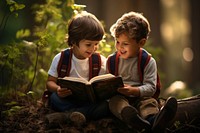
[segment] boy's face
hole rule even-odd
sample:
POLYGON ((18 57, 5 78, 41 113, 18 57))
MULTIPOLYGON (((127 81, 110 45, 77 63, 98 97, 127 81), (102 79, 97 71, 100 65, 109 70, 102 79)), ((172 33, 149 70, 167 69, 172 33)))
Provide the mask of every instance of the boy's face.
POLYGON ((126 33, 124 33, 122 34, 118 36, 120 37, 116 38, 115 46, 118 52, 121 56, 119 56, 125 59, 131 58, 132 57, 136 57, 139 52, 140 46, 141 46, 139 41, 139 43, 136 43, 138 42, 134 39, 132 39, 127 36, 126 33))
POLYGON ((99 41, 83 40, 82 39, 79 43, 79 46, 78 46, 74 44, 73 45, 73 52, 76 58, 81 59, 85 59, 90 57, 98 48, 99 41))

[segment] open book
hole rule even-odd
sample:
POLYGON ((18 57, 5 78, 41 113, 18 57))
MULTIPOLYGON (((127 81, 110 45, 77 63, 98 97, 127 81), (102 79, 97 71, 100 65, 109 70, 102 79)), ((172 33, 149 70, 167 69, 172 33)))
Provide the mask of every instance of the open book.
POLYGON ((108 99, 117 94, 118 94, 117 89, 117 88, 122 87, 123 87, 123 82, 121 77, 117 77, 111 74, 103 74, 105 75, 101 75, 94 77, 88 81, 82 78, 68 77, 60 78, 59 77, 57 82, 61 87, 62 88, 67 88, 71 90, 72 91, 72 95, 68 97, 71 99, 75 102, 91 102, 93 103, 108 99))

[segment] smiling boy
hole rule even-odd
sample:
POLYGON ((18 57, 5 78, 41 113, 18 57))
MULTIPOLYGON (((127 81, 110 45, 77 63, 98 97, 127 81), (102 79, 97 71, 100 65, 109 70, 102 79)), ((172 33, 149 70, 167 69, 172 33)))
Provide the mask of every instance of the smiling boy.
POLYGON ((160 109, 158 103, 156 99, 159 95, 158 79, 157 72, 157 67, 155 59, 143 48, 148 38, 150 30, 150 25, 146 18, 142 14, 135 12, 129 12, 120 17, 117 21, 110 29, 112 35, 115 39, 116 52, 109 56, 107 62, 107 68, 110 73, 121 76, 124 83, 124 87, 118 88, 118 92, 122 95, 118 95, 111 98, 109 102, 109 107, 112 113, 118 118, 124 122, 130 127, 141 132, 143 131, 150 132, 150 131, 157 132, 163 132, 170 122, 174 117, 176 113, 177 107, 177 100, 172 97, 168 98, 165 105, 160 109), (141 71, 141 62, 143 62, 143 67, 141 71))
POLYGON ((48 77, 46 85, 48 90, 52 92, 52 94, 50 97, 50 102, 51 108, 57 111, 61 112, 65 112, 66 122, 69 118, 72 122, 79 123, 84 123, 88 119, 92 119, 96 120, 106 116, 109 114, 109 110, 107 101, 103 101, 99 103, 95 103, 77 102, 69 98, 72 93, 69 88, 61 88, 57 83, 57 79, 60 77, 66 77, 64 76, 83 78, 87 80, 91 79, 93 77, 98 75, 105 74, 106 70, 105 66, 106 62, 106 58, 96 52, 99 43, 102 39, 104 34, 104 30, 102 25, 100 22, 93 14, 84 11, 79 13, 73 17, 69 24, 68 29, 68 41, 69 48, 57 54, 54 58, 48 72, 48 77), (91 68, 90 64, 92 64, 91 59, 93 56, 97 57, 99 63, 97 71, 92 71, 93 67, 91 68), (59 65, 61 61, 68 65, 59 65))

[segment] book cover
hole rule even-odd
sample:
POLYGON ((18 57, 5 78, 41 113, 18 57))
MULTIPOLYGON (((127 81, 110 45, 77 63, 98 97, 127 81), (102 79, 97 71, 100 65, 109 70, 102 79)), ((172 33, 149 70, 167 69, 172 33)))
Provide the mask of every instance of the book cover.
POLYGON ((79 102, 93 102, 93 103, 104 100, 108 99, 117 94, 118 94, 117 89, 117 88, 122 87, 123 87, 123 82, 121 77, 117 77, 111 74, 107 74, 103 75, 97 76, 88 81, 84 79, 71 77, 59 78, 58 81, 58 85, 59 85, 63 88, 67 88, 71 90, 72 91, 72 95, 68 97, 71 99, 71 100, 79 102))

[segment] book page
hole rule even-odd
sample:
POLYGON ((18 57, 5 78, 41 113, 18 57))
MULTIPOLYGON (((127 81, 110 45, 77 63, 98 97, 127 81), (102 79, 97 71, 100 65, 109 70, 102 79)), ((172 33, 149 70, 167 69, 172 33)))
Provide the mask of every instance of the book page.
POLYGON ((116 76, 112 75, 113 74, 105 74, 103 75, 96 76, 91 79, 90 79, 89 83, 91 84, 93 82, 99 80, 103 80, 111 78, 116 76))
POLYGON ((66 80, 78 82, 80 82, 85 84, 89 84, 89 82, 83 78, 71 77, 65 77, 62 79, 66 80))

